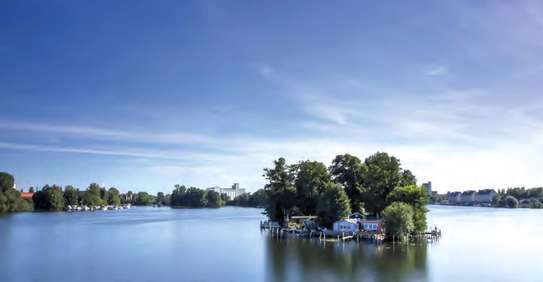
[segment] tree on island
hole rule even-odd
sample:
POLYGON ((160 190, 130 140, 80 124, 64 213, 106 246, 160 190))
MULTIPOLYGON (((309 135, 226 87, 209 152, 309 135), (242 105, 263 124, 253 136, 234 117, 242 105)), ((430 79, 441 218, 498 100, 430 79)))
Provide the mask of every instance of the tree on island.
POLYGON ((331 176, 328 172, 327 168, 323 163, 314 161, 303 161, 291 167, 296 176, 294 183, 296 191, 296 202, 298 203, 297 207, 302 214, 315 214, 320 193, 324 191, 331 180, 331 176))
POLYGON ((415 227, 413 220, 414 215, 412 206, 405 203, 399 202, 394 202, 387 206, 383 212, 383 221, 386 233, 386 236, 393 239, 398 238, 402 240, 406 239, 406 236, 413 231, 415 227))
POLYGON ((352 211, 362 213, 364 208, 364 199, 363 194, 364 190, 362 178, 365 172, 365 168, 358 157, 348 154, 336 156, 332 162, 332 164, 329 169, 333 179, 337 183, 343 186, 349 198, 352 211))
POLYGON ((266 214, 272 219, 277 221, 281 224, 283 224, 285 217, 290 215, 295 205, 296 193, 296 189, 294 185, 294 179, 295 177, 291 167, 287 165, 284 158, 280 158, 274 162, 274 168, 268 168, 264 169, 264 177, 269 181, 265 186, 265 190, 267 191, 268 201, 267 207, 265 209, 266 214))
POLYGON ((265 189, 267 198, 266 213, 269 218, 282 224, 286 216, 297 215, 308 215, 316 213, 324 226, 330 226, 333 221, 348 217, 350 212, 357 212, 364 215, 366 207, 370 214, 377 216, 381 215, 386 207, 394 202, 401 202, 410 207, 409 215, 413 231, 422 232, 427 228, 426 219, 428 196, 423 188, 416 186, 416 179, 412 172, 401 167, 400 160, 383 152, 378 152, 366 158, 363 163, 358 157, 349 154, 337 155, 328 170, 322 163, 310 161, 303 161, 294 165, 288 165, 283 157, 273 162, 275 167, 264 169, 264 177, 268 180, 265 189), (338 189, 346 196, 339 193, 338 189))
POLYGON ((426 206, 428 202, 428 196, 426 191, 421 187, 414 185, 407 185, 409 186, 398 187, 393 190, 387 197, 387 202, 390 204, 396 202, 402 202, 407 204, 411 206, 413 210, 413 217, 414 231, 420 232, 424 232, 427 228, 426 217, 427 210, 426 206))
POLYGON ((321 224, 326 227, 331 227, 334 222, 343 218, 347 218, 351 213, 350 205, 350 201, 344 189, 340 184, 329 182, 327 182, 323 188, 323 192, 319 195, 319 199, 317 203, 316 212, 317 215, 321 224))

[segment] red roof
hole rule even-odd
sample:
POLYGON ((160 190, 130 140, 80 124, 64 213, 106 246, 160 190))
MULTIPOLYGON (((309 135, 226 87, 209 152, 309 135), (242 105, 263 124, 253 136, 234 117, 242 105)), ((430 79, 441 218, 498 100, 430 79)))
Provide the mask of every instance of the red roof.
POLYGON ((29 192, 21 192, 20 195, 21 193, 21 198, 26 199, 32 199, 32 198, 34 194, 35 193, 29 192))

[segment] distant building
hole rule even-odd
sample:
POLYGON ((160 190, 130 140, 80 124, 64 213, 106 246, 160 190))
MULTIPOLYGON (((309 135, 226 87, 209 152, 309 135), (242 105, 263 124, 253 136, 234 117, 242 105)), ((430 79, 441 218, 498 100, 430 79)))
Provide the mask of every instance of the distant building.
POLYGON ((359 230, 359 224, 357 219, 344 219, 334 222, 333 226, 333 230, 335 233, 348 232, 358 232, 359 230))
POLYGON ((232 199, 236 198, 236 197, 245 193, 246 193, 246 189, 242 188, 239 187, 239 183, 234 183, 231 188, 224 188, 217 186, 207 188, 208 191, 214 191, 220 194, 225 194, 232 199))
POLYGON ((490 204, 495 196, 497 195, 496 191, 493 189, 484 189, 478 191, 475 196, 475 202, 482 204, 490 204))
POLYGON ((448 204, 455 205, 460 203, 461 201, 461 192, 456 191, 454 192, 448 192, 447 195, 447 200, 448 204))
POLYGON ((475 198, 476 192, 472 190, 463 191, 460 197, 460 202, 463 204, 471 204, 475 203, 475 198))
POLYGON ((426 190, 427 194, 427 195, 431 196, 432 194, 432 182, 430 181, 426 183, 421 184, 423 185, 421 186, 426 190))

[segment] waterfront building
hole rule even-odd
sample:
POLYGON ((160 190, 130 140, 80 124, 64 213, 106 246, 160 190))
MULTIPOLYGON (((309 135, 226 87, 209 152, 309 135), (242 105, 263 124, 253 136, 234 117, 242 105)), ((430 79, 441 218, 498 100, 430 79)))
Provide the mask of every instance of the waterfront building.
POLYGON ((29 192, 21 192, 20 195, 21 198, 26 199, 32 199, 34 194, 35 193, 29 192))
POLYGON ((460 202, 463 204, 471 204, 475 203, 475 198, 476 192, 472 190, 463 191, 460 197, 460 202))
POLYGON ((383 229, 382 219, 364 219, 360 221, 360 225, 364 231, 381 233, 383 229))
POLYGON ((425 190, 426 191, 428 196, 431 196, 432 194, 432 182, 430 181, 427 182, 422 184, 422 186, 425 190))
POLYGON ((457 191, 453 192, 448 192, 447 195, 447 200, 448 204, 452 205, 459 204, 460 202, 460 197, 462 193, 457 191))
POLYGON ((348 232, 358 232, 359 230, 359 223, 357 219, 344 219, 334 222, 333 226, 333 230, 335 233, 348 232))
POLYGON ((217 186, 207 188, 208 191, 214 191, 220 194, 225 194, 232 199, 236 198, 236 197, 246 193, 246 189, 242 188, 240 188, 239 183, 234 183, 231 188, 224 188, 217 186))
POLYGON ((490 204, 495 196, 497 195, 496 191, 493 189, 484 189, 478 191, 475 196, 475 200, 477 203, 484 204, 490 204))

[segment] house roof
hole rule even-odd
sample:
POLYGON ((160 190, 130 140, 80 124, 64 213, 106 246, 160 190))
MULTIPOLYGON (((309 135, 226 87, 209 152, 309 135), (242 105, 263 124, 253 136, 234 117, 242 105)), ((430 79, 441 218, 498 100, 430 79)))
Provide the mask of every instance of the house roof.
POLYGON ((21 198, 25 199, 29 199, 33 197, 34 193, 30 192, 21 192, 20 194, 21 198))
POLYGON ((378 224, 382 223, 382 220, 381 219, 365 219, 361 220, 361 223, 380 223, 378 224))
POLYGON ((476 193, 476 192, 472 190, 470 190, 462 192, 462 195, 471 195, 475 193, 476 193))
POLYGON ((356 224, 359 222, 355 219, 341 219, 343 220, 336 221, 336 223, 345 222, 352 224, 356 224))

